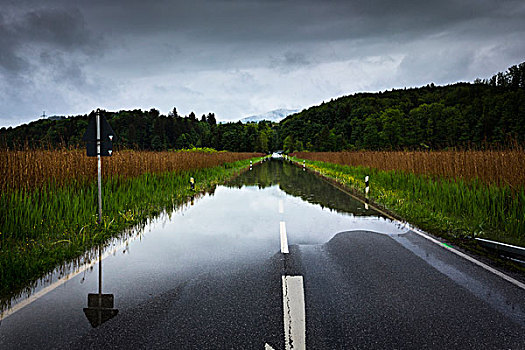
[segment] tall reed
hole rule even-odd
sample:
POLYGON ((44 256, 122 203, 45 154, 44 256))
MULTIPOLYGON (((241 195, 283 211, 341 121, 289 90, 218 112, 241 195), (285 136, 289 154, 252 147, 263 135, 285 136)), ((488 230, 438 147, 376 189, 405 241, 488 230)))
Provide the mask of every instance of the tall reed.
MULTIPOLYGON (((364 191, 364 177, 370 175, 370 198, 410 222, 435 233, 451 237, 479 236, 525 246, 525 187, 517 181, 518 177, 513 177, 514 185, 510 186, 502 181, 488 182, 484 179, 478 177, 468 180, 461 178, 444 177, 436 176, 437 171, 454 168, 449 165, 436 166, 436 163, 427 162, 427 165, 416 165, 420 170, 427 169, 425 173, 419 174, 405 170, 391 169, 392 163, 366 163, 367 165, 377 164, 378 168, 358 165, 357 166, 343 165, 336 163, 342 159, 348 160, 348 154, 342 155, 339 159, 335 153, 324 154, 320 153, 315 154, 305 153, 304 157, 335 161, 306 160, 308 166, 341 183, 358 191, 364 191)), ((354 160, 359 159, 357 155, 350 155, 354 160)), ((522 160, 514 160, 514 166, 522 160)), ((394 155, 388 161, 396 159, 394 155)), ((484 173, 478 168, 478 174, 484 173)))
POLYGON ((399 170, 416 174, 422 174, 439 177, 468 180, 477 179, 485 184, 507 185, 515 187, 525 185, 525 151, 520 149, 498 151, 494 150, 484 151, 409 151, 405 152, 397 151, 310 152, 299 152, 295 154, 298 158, 321 161, 350 166, 363 166, 387 171, 394 170, 399 170))
POLYGON ((0 297, 18 289, 64 262, 76 258, 92 247, 104 243, 108 238, 118 235, 126 228, 132 227, 166 210, 171 210, 186 201, 195 192, 190 190, 189 179, 193 176, 197 181, 196 190, 201 191, 222 182, 247 165, 257 154, 251 153, 203 152, 152 152, 122 151, 109 158, 105 158, 103 163, 103 219, 101 225, 97 224, 97 192, 95 159, 87 158, 83 151, 76 149, 64 149, 52 151, 27 149, 22 151, 0 151, 1 170, 6 175, 1 178, 0 211, 0 297))
MULTIPOLYGON (((46 150, 34 149, 14 150, 0 149, 0 171, 3 175, 0 179, 0 193, 13 189, 37 189, 48 183, 59 185, 74 183, 84 184, 94 180, 97 172, 96 157, 87 157, 84 150, 72 148, 63 148, 55 150, 46 150)), ((255 153, 250 153, 183 151, 156 152, 124 150, 116 153, 111 157, 103 157, 103 176, 106 178, 117 175, 122 178, 132 177, 147 173, 176 172, 187 170, 218 166, 227 162, 233 162, 258 156, 255 153)))

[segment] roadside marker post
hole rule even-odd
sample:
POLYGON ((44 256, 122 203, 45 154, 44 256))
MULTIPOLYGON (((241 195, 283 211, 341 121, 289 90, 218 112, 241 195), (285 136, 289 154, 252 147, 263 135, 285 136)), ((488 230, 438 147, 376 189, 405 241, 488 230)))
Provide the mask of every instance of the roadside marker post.
POLYGON ((101 115, 100 109, 97 109, 95 116, 90 118, 87 128, 82 140, 87 142, 87 157, 97 157, 98 181, 98 223, 100 224, 102 220, 102 181, 101 177, 102 171, 102 164, 101 157, 106 156, 112 156, 113 151, 113 147, 112 143, 116 138, 115 134, 104 115, 101 115))
POLYGON ((369 205, 369 200, 368 196, 369 190, 369 175, 365 176, 365 210, 368 210, 369 208, 368 203, 369 205))

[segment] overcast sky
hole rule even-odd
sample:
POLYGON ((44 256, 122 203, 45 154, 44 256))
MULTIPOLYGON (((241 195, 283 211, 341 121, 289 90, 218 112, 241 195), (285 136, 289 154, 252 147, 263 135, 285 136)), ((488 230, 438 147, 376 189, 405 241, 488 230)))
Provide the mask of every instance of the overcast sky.
POLYGON ((434 1, 412 0, 314 0, 292 1, 266 0, 200 0, 178 1, 160 0, 102 1, 48 0, 44 1, 0 0, 0 126, 15 126, 38 118, 45 109, 46 115, 70 115, 85 114, 97 108, 112 110, 157 108, 166 115, 174 106, 182 114, 215 112, 219 121, 234 120, 280 108, 301 109, 341 96, 363 91, 373 91, 425 85, 431 82, 442 84, 485 78, 525 60, 525 0, 446 0, 434 1))

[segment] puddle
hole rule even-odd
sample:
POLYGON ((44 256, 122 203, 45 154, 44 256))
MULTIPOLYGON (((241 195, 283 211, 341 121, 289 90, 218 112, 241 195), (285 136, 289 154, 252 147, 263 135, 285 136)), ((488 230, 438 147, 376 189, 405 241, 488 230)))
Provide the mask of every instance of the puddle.
POLYGON ((200 275, 220 271, 240 269, 252 264, 257 264, 275 255, 280 249, 279 224, 285 221, 289 244, 324 244, 341 231, 362 230, 376 231, 387 234, 402 234, 405 230, 373 210, 366 210, 363 205, 312 174, 280 160, 271 160, 255 166, 224 186, 220 186, 171 213, 165 213, 145 225, 128 233, 125 238, 117 239, 101 252, 103 263, 100 270, 98 251, 93 252, 88 259, 58 270, 46 277, 28 294, 12 302, 19 309, 4 312, 0 326, 0 344, 7 344, 24 332, 51 327, 58 338, 67 339, 71 329, 80 334, 112 317, 138 305, 154 296, 177 287, 200 275), (119 310, 104 314, 97 310, 98 303, 107 303, 108 309, 119 310))

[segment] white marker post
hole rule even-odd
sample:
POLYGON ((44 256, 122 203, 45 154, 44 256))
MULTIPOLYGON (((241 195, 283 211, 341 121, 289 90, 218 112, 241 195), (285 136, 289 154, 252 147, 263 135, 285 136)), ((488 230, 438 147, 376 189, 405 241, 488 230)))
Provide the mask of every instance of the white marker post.
POLYGON ((369 192, 369 178, 368 174, 365 178, 365 210, 368 210, 369 208, 368 204, 369 202, 368 194, 369 192))

